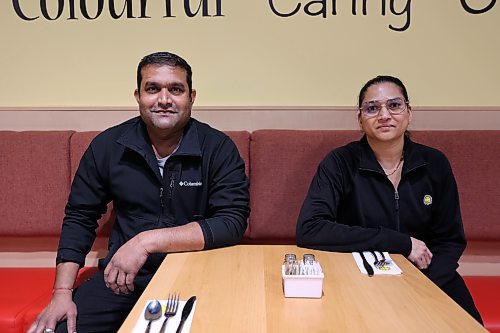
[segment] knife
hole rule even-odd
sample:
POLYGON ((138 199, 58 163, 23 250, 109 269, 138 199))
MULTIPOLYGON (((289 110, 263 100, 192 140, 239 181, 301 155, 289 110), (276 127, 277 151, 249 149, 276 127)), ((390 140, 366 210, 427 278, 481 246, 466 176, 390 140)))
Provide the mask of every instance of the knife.
POLYGON ((180 333, 186 320, 189 316, 192 310, 194 303, 196 300, 196 296, 193 296, 189 298, 184 307, 182 311, 181 318, 179 325, 177 329, 176 333, 180 333))
POLYGON ((361 251, 357 253, 359 253, 362 259, 363 263, 364 266, 367 272, 368 276, 372 277, 374 274, 373 268, 371 266, 368 262, 362 251, 361 251))

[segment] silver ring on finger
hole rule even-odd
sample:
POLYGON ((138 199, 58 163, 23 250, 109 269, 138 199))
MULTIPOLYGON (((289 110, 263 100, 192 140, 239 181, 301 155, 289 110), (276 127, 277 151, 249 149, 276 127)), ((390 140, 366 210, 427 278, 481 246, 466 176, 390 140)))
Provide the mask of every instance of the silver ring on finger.
POLYGON ((45 328, 43 331, 43 333, 53 333, 55 332, 54 329, 50 328, 45 328))

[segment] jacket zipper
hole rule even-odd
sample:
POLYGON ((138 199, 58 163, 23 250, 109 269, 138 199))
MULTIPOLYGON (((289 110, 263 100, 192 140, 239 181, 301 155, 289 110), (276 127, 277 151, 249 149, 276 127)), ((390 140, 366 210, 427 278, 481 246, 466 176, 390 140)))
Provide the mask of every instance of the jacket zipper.
POLYGON ((163 216, 164 212, 164 203, 163 199, 164 195, 163 194, 164 189, 162 186, 160 189, 160 199, 161 213, 163 216))
MULTIPOLYGON (((400 231, 400 225, 399 204, 399 194, 397 188, 396 188, 394 192, 395 207, 395 211, 396 225, 397 231, 400 231)), ((402 173, 400 181, 400 183, 407 174, 412 172, 417 169, 426 165, 426 163, 418 165, 412 168, 407 170, 404 174, 402 173)), ((383 172, 376 170, 375 170, 368 168, 361 168, 361 167, 358 169, 373 172, 386 176, 383 172)))
MULTIPOLYGON (((160 187, 160 199, 161 215, 164 215, 165 210, 164 191, 164 186, 160 187)), ((174 175, 171 175, 170 179, 169 188, 167 194, 167 198, 170 199, 173 197, 174 183, 175 179, 174 175)))
POLYGON ((396 223, 397 231, 400 231, 400 225, 399 208, 399 194, 396 188, 394 193, 395 203, 395 207, 396 219, 396 223))
POLYGON ((174 178, 175 180, 173 173, 170 178, 169 190, 168 194, 168 198, 171 199, 173 197, 174 183, 174 178))

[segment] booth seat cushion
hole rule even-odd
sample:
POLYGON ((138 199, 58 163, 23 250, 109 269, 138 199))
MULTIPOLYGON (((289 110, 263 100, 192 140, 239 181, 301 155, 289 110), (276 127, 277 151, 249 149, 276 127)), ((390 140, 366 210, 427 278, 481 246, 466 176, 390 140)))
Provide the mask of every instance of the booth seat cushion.
POLYGON ((297 217, 314 174, 319 164, 333 148, 344 145, 361 137, 360 131, 349 131, 337 130, 333 131, 307 130, 257 130, 252 133, 250 145, 250 177, 251 181, 250 192, 251 201, 250 232, 250 238, 253 243, 295 243, 295 237, 297 217))
POLYGON ((54 269, 44 268, 2 268, 0 271, 1 276, 0 293, 1 297, 0 306, 0 332, 11 333, 16 333, 21 332, 22 322, 23 322, 22 313, 28 309, 32 303, 42 298, 48 293, 50 293, 49 289, 54 280, 54 269))
MULTIPOLYGON (((0 268, 0 332, 5 333, 19 333, 26 332, 32 322, 48 303, 50 300, 55 274, 55 268, 0 268)), ((80 270, 76 285, 78 285, 97 271, 97 268, 91 267, 85 267, 80 270)))
POLYGON ((500 276, 464 276, 464 279, 468 288, 481 315, 486 329, 492 333, 500 333, 500 276))

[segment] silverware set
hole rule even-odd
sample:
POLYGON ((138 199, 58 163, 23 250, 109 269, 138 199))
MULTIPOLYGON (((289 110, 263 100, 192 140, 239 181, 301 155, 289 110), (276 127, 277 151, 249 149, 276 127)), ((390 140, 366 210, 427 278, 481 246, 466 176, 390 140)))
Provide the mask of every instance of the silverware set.
MULTIPOLYGON (((176 315, 179 307, 179 294, 169 294, 163 315, 164 319, 161 327, 159 333, 164 333, 167 326, 168 320, 176 315)), ((156 320, 160 319, 162 316, 162 311, 160 301, 154 300, 149 302, 144 313, 144 318, 149 322, 144 333, 149 333, 151 328, 151 323, 156 320)), ((189 316, 193 307, 196 297, 192 296, 186 303, 182 311, 181 319, 176 332, 178 333, 182 332, 183 327, 184 323, 189 316)))
MULTIPOLYGON (((373 262, 373 266, 378 270, 390 270, 389 266, 391 265, 391 260, 387 259, 386 258, 383 252, 379 251, 369 251, 373 257, 374 261, 373 262), (379 255, 376 254, 378 253, 379 255)), ((374 271, 372 267, 368 261, 365 255, 362 251, 359 251, 360 256, 362 260, 364 266, 369 276, 373 276, 374 275, 374 271)))

